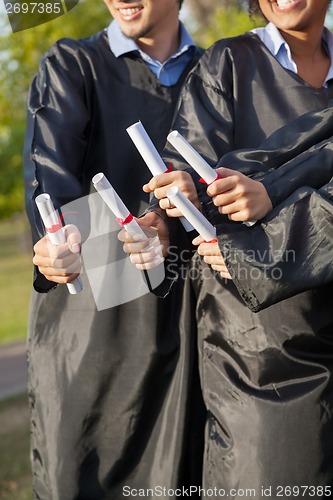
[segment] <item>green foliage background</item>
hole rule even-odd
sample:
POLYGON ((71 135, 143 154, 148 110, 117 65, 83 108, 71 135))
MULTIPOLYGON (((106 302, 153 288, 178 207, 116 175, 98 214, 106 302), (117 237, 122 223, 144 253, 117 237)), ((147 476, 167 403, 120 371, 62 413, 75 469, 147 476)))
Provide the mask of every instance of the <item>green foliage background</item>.
POLYGON ((203 30, 201 27, 193 33, 197 43, 206 48, 213 44, 217 39, 226 38, 238 35, 257 27, 266 25, 266 21, 261 17, 256 17, 250 18, 248 12, 239 8, 237 5, 231 5, 228 7, 217 7, 210 17, 206 29, 203 30))
POLYGON ((1 112, 0 119, 0 219, 7 217, 16 212, 22 212, 24 208, 22 161, 22 155, 24 138, 27 94, 31 80, 36 72, 43 53, 57 40, 64 37, 77 38, 87 36, 107 26, 110 21, 109 12, 102 1, 88 1, 82 0, 77 6, 66 14, 54 20, 39 26, 20 32, 0 35, 0 108, 1 112))

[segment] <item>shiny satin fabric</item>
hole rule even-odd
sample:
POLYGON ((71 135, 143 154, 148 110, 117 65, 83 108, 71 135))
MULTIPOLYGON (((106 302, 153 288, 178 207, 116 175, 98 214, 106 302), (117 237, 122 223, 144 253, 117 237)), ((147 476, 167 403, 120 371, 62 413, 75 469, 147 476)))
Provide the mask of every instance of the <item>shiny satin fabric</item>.
POLYGON ((321 111, 306 113, 289 124, 278 130, 270 136, 256 149, 235 150, 222 156, 217 165, 232 168, 261 181, 264 185, 271 199, 273 206, 277 205, 298 189, 307 186, 314 188, 320 188, 332 179, 332 142, 333 120, 333 108, 329 107, 321 111))
MULTIPOLYGON (((199 339, 200 375, 207 412, 202 499, 207 499, 215 487, 239 500, 248 494, 257 499, 286 497, 297 492, 301 498, 324 497, 333 485, 333 352, 332 263, 333 237, 331 117, 330 100, 333 95, 332 84, 326 89, 313 88, 296 75, 282 68, 254 33, 219 42, 207 51, 190 77, 173 128, 178 130, 212 166, 225 164, 261 179, 266 179, 268 190, 274 197, 274 209, 264 220, 251 227, 232 222, 217 212, 201 183, 197 184, 204 213, 216 225, 219 244, 234 280, 225 282, 196 255, 190 271, 195 290, 199 339), (280 128, 295 119, 290 127, 280 128), (307 112, 304 119, 296 120, 307 112)), ((177 168, 187 167, 171 146, 167 146, 163 157, 177 168)))
MULTIPOLYGON (((179 314, 183 298, 192 292, 182 284, 166 302, 149 294, 127 303, 101 311, 97 310, 87 277, 83 274, 85 290, 77 296, 70 296, 65 286, 55 287, 36 272, 34 286, 39 293, 33 291, 28 340, 29 374, 29 396, 31 408, 32 458, 35 498, 44 500, 123 499, 124 487, 138 489, 164 487, 172 489, 189 484, 200 485, 202 453, 201 444, 203 410, 197 373, 196 352, 196 330, 192 312, 188 309, 182 313, 180 322, 175 324, 172 317, 179 314)), ((141 59, 134 55, 125 56, 117 60, 110 51, 107 36, 104 32, 85 40, 63 40, 54 45, 46 55, 30 90, 25 155, 26 204, 35 243, 44 233, 33 199, 40 193, 48 192, 57 208, 90 193, 93 174, 103 171, 134 215, 138 215, 149 202, 141 187, 151 175, 126 132, 126 128, 140 119, 160 151, 164 144, 182 82, 172 87, 163 87, 141 59)), ((89 213, 84 212, 73 216, 85 239, 89 238, 89 213)), ((201 52, 198 48, 193 57, 192 65, 201 52)), ((109 283, 110 291, 114 291, 115 283, 109 283)), ((171 491, 166 498, 175 498, 171 491)))
MULTIPOLYGON (((278 498, 279 486, 283 487, 282 499, 287 497, 288 487, 314 486, 319 487, 332 486, 332 443, 333 439, 332 412, 332 318, 331 307, 332 285, 290 298, 255 314, 245 307, 235 286, 231 283, 221 286, 219 279, 207 277, 210 270, 200 262, 193 267, 204 277, 204 284, 198 291, 197 302, 198 327, 201 334, 201 374, 205 400, 208 411, 203 484, 206 489, 215 487, 238 491, 236 498, 242 498, 241 490, 255 490, 254 498, 263 499, 262 488, 272 488, 272 498, 278 498)), ((310 489, 303 496, 311 499, 310 489)))
MULTIPOLYGON (((85 291, 79 302, 60 287, 45 294, 33 293, 28 345, 29 365, 29 396, 31 407, 34 494, 36 498, 49 499, 85 498, 104 499, 122 498, 125 487, 136 489, 165 487, 170 489, 200 481, 202 451, 199 431, 201 404, 195 372, 196 364, 195 341, 188 336, 188 327, 195 333, 195 325, 188 309, 183 314, 178 328, 172 320, 175 308, 182 307, 182 287, 167 302, 149 295, 112 309, 97 312, 93 305, 94 301, 89 290, 89 283, 84 277, 85 291), (151 333, 154 324, 156 334, 151 333)), ((185 292, 186 301, 191 300, 185 292)))

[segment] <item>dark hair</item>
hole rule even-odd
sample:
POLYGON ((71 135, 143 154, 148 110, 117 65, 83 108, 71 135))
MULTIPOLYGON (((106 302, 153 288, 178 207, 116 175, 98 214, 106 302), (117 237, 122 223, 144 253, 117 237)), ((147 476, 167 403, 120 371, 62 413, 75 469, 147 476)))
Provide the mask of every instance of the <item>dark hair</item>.
POLYGON ((261 15, 262 15, 261 9, 260 9, 258 0, 249 0, 248 13, 249 11, 250 16, 261 15))
POLYGON ((179 8, 181 8, 183 1, 184 0, 179 0, 179 8))

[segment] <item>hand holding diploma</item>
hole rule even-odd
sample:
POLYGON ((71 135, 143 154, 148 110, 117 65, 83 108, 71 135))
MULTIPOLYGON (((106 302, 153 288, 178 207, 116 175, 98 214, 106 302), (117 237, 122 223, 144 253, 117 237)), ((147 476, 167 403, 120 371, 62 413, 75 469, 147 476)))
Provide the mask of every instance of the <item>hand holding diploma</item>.
MULTIPOLYGON (((182 217, 177 207, 171 205, 166 195, 166 191, 175 184, 189 197, 193 203, 199 206, 196 190, 190 175, 188 173, 180 171, 172 171, 167 168, 163 160, 159 154, 141 122, 139 121, 126 129, 131 138, 154 177, 153 177, 149 183, 143 186, 143 190, 148 193, 153 192, 155 197, 160 200, 159 204, 162 209, 166 210, 167 215, 171 217, 182 217)), ((181 218, 182 223, 188 232, 193 229, 185 218, 181 218)))
POLYGON ((149 183, 143 186, 143 190, 146 192, 153 192, 155 197, 159 200, 159 206, 166 212, 169 217, 181 217, 182 215, 180 211, 170 199, 168 198, 167 193, 169 189, 176 187, 191 201, 193 205, 199 208, 200 204, 195 186, 190 174, 184 171, 174 171, 164 174, 160 174, 152 178, 149 183))
POLYGON ((204 261, 208 264, 215 270, 220 272, 221 277, 231 279, 231 277, 226 267, 216 239, 216 232, 215 228, 191 202, 179 191, 177 187, 173 187, 168 192, 168 197, 170 198, 198 232, 199 236, 195 238, 192 242, 194 245, 198 245, 198 253, 204 257, 204 261))
POLYGON ((179 132, 175 130, 168 135, 167 139, 189 164, 201 177, 208 185, 207 192, 213 199, 214 204, 217 206, 221 214, 226 214, 231 220, 244 222, 246 225, 250 226, 267 214, 272 207, 271 203, 264 186, 259 182, 253 180, 237 171, 225 168, 213 169, 183 137, 179 132))
POLYGON ((40 272, 50 281, 61 284, 66 283, 70 294, 78 294, 83 288, 79 273, 81 267, 80 258, 80 250, 81 236, 77 228, 73 225, 69 225, 62 227, 58 214, 55 210, 49 195, 45 193, 36 197, 36 203, 47 231, 47 235, 36 243, 34 250, 35 254, 32 262, 38 267, 40 272))
POLYGON ((221 277, 227 279, 232 279, 226 266, 217 241, 208 243, 199 235, 191 242, 195 245, 198 246, 197 251, 203 258, 204 262, 211 266, 212 269, 219 272, 221 277))
POLYGON ((223 167, 216 169, 218 176, 217 180, 208 186, 207 192, 212 198, 214 205, 217 206, 220 213, 228 215, 229 219, 235 221, 240 221, 250 225, 254 224, 254 221, 262 219, 272 208, 272 204, 265 187, 261 182, 256 181, 241 173, 227 168, 223 167))
POLYGON ((153 236, 146 235, 141 226, 150 227, 154 215, 154 220, 159 217, 155 214, 150 215, 148 223, 142 218, 143 222, 139 219, 134 218, 103 173, 99 173, 94 176, 92 180, 94 186, 102 198, 115 216, 120 225, 124 227, 125 231, 121 231, 118 237, 120 241, 124 241, 128 245, 123 249, 126 253, 144 255, 138 258, 130 256, 133 264, 138 264, 136 267, 141 270, 148 270, 160 264, 164 259, 162 255, 162 249, 155 231, 153 236))
POLYGON ((130 255, 131 262, 140 270, 148 270, 159 265, 164 259, 168 252, 169 244, 169 236, 168 229, 162 218, 153 212, 150 212, 138 220, 138 222, 142 228, 145 228, 145 232, 147 236, 145 240, 138 241, 134 236, 123 229, 118 235, 118 239, 124 243, 123 250, 130 255))

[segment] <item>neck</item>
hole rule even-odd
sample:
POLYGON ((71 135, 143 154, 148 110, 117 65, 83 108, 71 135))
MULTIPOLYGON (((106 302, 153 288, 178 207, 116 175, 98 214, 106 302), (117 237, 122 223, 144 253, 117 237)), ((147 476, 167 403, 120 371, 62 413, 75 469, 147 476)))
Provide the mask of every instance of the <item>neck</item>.
POLYGON ((317 88, 321 88, 325 80, 331 64, 330 58, 324 49, 322 43, 322 31, 323 27, 319 30, 308 32, 281 32, 289 46, 291 51, 292 57, 297 67, 297 73, 304 81, 317 88))
POLYGON ((323 57, 322 38, 322 30, 320 31, 316 30, 316 31, 312 33, 306 32, 297 32, 289 31, 281 32, 283 37, 289 45, 291 52, 294 58, 308 60, 315 60, 323 57))
POLYGON ((177 52, 179 45, 180 31, 179 23, 175 24, 173 31, 169 28, 164 31, 160 31, 157 33, 152 33, 148 36, 137 39, 136 42, 140 49, 151 57, 162 63, 166 61, 170 57, 177 52))

